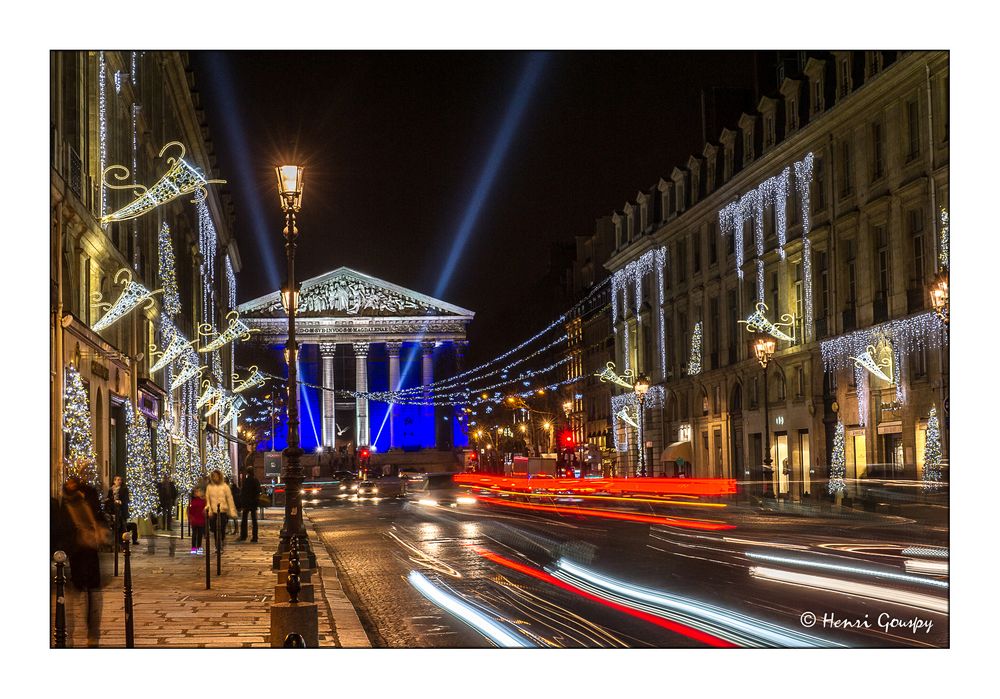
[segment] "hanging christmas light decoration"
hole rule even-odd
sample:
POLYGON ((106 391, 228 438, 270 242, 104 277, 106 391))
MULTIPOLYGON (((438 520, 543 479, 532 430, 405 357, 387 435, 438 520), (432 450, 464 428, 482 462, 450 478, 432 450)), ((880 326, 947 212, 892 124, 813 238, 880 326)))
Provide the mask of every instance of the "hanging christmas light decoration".
MULTIPOLYGON (((201 347, 198 351, 203 353, 216 350, 235 340, 248 340, 252 332, 259 332, 259 330, 249 328, 239 317, 239 311, 233 310, 228 313, 226 318, 229 322, 228 327, 205 346, 201 347)), ((207 337, 216 333, 214 329, 210 324, 204 323, 199 326, 199 334, 207 337)))
POLYGON ((870 391, 865 368, 856 359, 866 353, 869 345, 876 346, 883 338, 891 347, 893 369, 895 374, 896 399, 901 405, 906 403, 905 378, 905 359, 914 352, 926 349, 938 348, 947 343, 947 328, 934 312, 926 312, 891 321, 822 341, 820 346, 825 372, 854 368, 859 410, 859 425, 867 424, 870 391))
POLYGON ((182 362, 180 373, 172 376, 172 390, 175 390, 183 385, 191 379, 201 374, 206 368, 201 366, 187 359, 182 362))
POLYGON ((200 409, 210 402, 222 397, 223 394, 221 390, 213 386, 210 381, 206 380, 202 383, 203 389, 202 395, 198 399, 196 403, 196 408, 200 409))
POLYGON ((813 324, 814 318, 812 292, 811 252, 812 246, 810 237, 811 227, 810 213, 811 209, 810 196, 810 186, 813 180, 814 156, 810 151, 802 161, 794 162, 795 184, 800 204, 803 246, 802 260, 803 268, 804 312, 804 339, 807 343, 813 339, 813 324))
POLYGON ((124 207, 101 218, 102 225, 112 222, 128 220, 139 217, 181 196, 194 193, 193 203, 204 201, 207 197, 206 185, 211 184, 225 184, 225 180, 208 179, 183 159, 186 152, 185 146, 179 142, 173 141, 164 145, 157 157, 162 157, 167 150, 174 146, 180 148, 180 154, 176 157, 168 157, 167 162, 170 167, 157 183, 148 188, 138 184, 113 184, 107 180, 110 174, 117 182, 127 181, 130 176, 130 170, 123 165, 112 165, 102 169, 102 186, 111 189, 132 190, 135 199, 124 207))
POLYGON ((691 339, 691 346, 689 363, 687 369, 687 375, 693 376, 701 373, 702 369, 703 350, 702 345, 702 322, 699 321, 695 323, 691 339))
POLYGON ((746 320, 741 320, 736 323, 746 324, 748 332, 763 332, 771 335, 777 339, 795 343, 795 314, 783 314, 778 323, 771 322, 765 315, 768 310, 768 306, 762 302, 756 304, 755 311, 748 316, 746 320), (791 335, 784 332, 779 328, 789 328, 791 335))
MULTIPOLYGON (((639 404, 638 397, 634 390, 611 397, 611 414, 622 421, 626 422, 621 414, 624 410, 629 417, 633 415, 638 416, 638 410, 639 404)), ((656 385, 649 388, 645 395, 643 402, 645 409, 651 409, 664 407, 666 394, 663 385, 656 385)), ((615 449, 620 452, 629 451, 631 436, 629 430, 621 427, 620 423, 616 423, 612 430, 615 449), (623 442, 618 432, 624 433, 624 442, 623 442)), ((637 419, 635 423, 628 423, 637 429, 637 419)))
POLYGON ((102 301, 102 295, 99 291, 92 294, 94 305, 108 310, 105 314, 92 328, 95 332, 99 332, 113 324, 142 303, 146 303, 145 310, 151 309, 154 303, 152 296, 163 291, 162 290, 150 291, 140 284, 132 279, 131 271, 126 268, 121 268, 114 276, 115 283, 125 285, 121 294, 113 305, 102 301))
POLYGON ((617 413, 617 416, 628 424, 637 429, 639 428, 638 422, 637 415, 634 417, 628 413, 627 408, 622 408, 622 410, 617 413))
POLYGON ((232 377, 233 392, 237 394, 249 389, 261 386, 268 380, 255 364, 250 369, 250 374, 247 379, 241 381, 236 373, 232 373, 232 377))
POLYGON ((221 411, 221 414, 225 414, 228 411, 234 396, 227 395, 222 391, 217 391, 217 398, 205 413, 204 417, 206 418, 210 417, 216 413, 221 411))
MULTIPOLYGON (((98 108, 99 126, 98 130, 99 142, 99 164, 101 172, 104 172, 107 161, 107 112, 106 91, 107 71, 105 53, 101 50, 98 54, 98 108)), ((102 178, 100 198, 100 210, 103 225, 103 215, 107 208, 107 191, 102 178)))
POLYGON ((836 425, 832 452, 831 456, 830 475, 828 486, 828 492, 831 494, 839 493, 846 490, 845 476, 846 472, 845 443, 845 431, 843 423, 839 419, 836 425))
POLYGON ((220 426, 224 426, 230 424, 233 420, 237 420, 243 411, 242 408, 245 404, 245 401, 242 396, 230 397, 226 411, 220 419, 220 426))
MULTIPOLYGON (((880 360, 876 359, 877 354, 876 346, 868 345, 865 352, 857 356, 851 357, 857 364, 871 373, 880 379, 888 383, 893 383, 893 365, 891 355, 885 356, 880 360), (887 375, 883 369, 888 370, 887 375)), ((881 342, 887 342, 883 337, 881 342)))
POLYGON ((167 348, 162 353, 156 352, 156 344, 151 344, 150 348, 151 352, 151 356, 158 356, 155 362, 150 368, 150 372, 153 373, 162 369, 179 357, 184 353, 186 348, 192 347, 197 341, 188 341, 178 332, 174 332, 169 341, 167 348))
POLYGON ((235 275, 229 255, 225 255, 224 261, 227 284, 228 300, 228 309, 232 310, 236 308, 236 304, 237 292, 235 275))
POLYGON ((62 425, 66 440, 68 455, 66 459, 66 475, 75 477, 99 489, 101 487, 91 429, 91 415, 87 391, 83 385, 81 375, 71 363, 65 370, 64 404, 62 425))
POLYGON ((609 361, 604 369, 600 372, 593 375, 598 377, 602 383, 614 383, 629 390, 633 390, 635 381, 631 370, 625 370, 620 376, 616 371, 615 363, 609 361))

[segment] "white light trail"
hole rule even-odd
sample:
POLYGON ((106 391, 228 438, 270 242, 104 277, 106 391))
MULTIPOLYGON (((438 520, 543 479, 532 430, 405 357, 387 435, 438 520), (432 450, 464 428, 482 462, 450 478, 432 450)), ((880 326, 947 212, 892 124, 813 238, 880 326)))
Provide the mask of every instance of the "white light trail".
POLYGON ((529 648, 534 646, 525 639, 507 629, 498 622, 490 618, 468 603, 440 589, 428 581, 423 575, 416 571, 410 571, 408 581, 423 595, 432 602, 460 619, 501 647, 508 648, 529 648))
POLYGON ((945 581, 933 580, 905 574, 846 565, 809 560, 805 560, 767 554, 748 552, 747 557, 754 559, 795 566, 864 575, 920 585, 924 585, 939 588, 947 589, 950 585, 945 581))

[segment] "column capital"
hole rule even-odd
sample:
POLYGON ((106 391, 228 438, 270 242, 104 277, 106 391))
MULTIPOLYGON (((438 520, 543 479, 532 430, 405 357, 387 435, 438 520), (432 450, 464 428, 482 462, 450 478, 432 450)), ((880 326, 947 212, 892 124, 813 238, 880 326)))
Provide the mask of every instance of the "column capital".
POLYGON ((432 354, 435 347, 436 347, 437 343, 436 341, 420 341, 421 349, 424 356, 432 354))
POLYGON ((369 343, 365 342, 352 342, 354 355, 360 357, 367 357, 369 350, 369 343))
POLYGON ((332 357, 336 354, 337 343, 320 343, 319 345, 320 353, 322 357, 332 357))
POLYGON ((387 350, 388 355, 391 357, 398 357, 400 353, 402 347, 403 341, 390 341, 385 343, 387 350))

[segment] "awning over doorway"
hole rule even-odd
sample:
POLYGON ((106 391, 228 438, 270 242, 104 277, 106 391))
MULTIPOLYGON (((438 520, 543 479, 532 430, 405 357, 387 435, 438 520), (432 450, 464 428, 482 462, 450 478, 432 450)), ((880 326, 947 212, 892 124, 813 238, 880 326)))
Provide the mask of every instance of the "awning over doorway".
POLYGON ((680 459, 686 463, 692 463, 692 453, 691 442, 685 441, 680 441, 669 444, 663 451, 661 455, 661 462, 672 462, 680 459))

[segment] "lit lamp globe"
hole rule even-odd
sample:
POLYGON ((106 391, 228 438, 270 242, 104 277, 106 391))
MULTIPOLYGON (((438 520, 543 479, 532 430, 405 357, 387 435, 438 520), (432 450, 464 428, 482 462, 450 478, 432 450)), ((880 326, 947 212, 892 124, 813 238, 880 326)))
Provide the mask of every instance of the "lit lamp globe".
POLYGON ((634 385, 635 392, 640 399, 644 398, 650 387, 650 381, 644 374, 640 374, 634 385))
POLYGON ((774 338, 767 335, 759 335, 753 343, 753 347, 756 358, 763 368, 766 368, 776 349, 776 342, 774 338))
POLYGON ((303 167, 295 165, 281 165, 275 167, 279 197, 283 211, 293 211, 298 212, 301 208, 303 185, 303 167))

